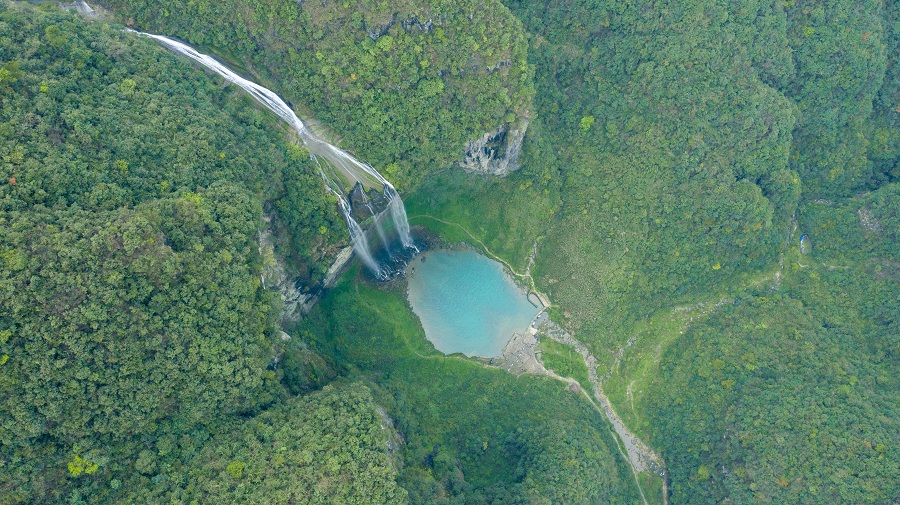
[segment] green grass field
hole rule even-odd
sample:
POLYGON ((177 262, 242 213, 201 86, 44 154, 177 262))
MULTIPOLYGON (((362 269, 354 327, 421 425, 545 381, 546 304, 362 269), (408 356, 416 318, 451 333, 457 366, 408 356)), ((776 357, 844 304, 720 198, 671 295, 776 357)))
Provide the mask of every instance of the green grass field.
POLYGON ((346 375, 367 378, 375 383, 376 399, 390 412, 405 440, 404 448, 406 465, 400 476, 414 499, 427 499, 435 489, 450 487, 455 475, 463 475, 466 484, 456 491, 472 497, 521 489, 573 503, 583 499, 637 503, 639 498, 630 469, 617 452, 606 422, 590 405, 559 382, 542 376, 514 376, 458 355, 444 356, 433 349, 402 294, 370 285, 351 270, 334 290, 328 293, 299 328, 314 336, 313 346, 346 375), (588 457, 575 460, 565 455, 575 443, 588 457), (584 483, 568 490, 576 482, 584 483))

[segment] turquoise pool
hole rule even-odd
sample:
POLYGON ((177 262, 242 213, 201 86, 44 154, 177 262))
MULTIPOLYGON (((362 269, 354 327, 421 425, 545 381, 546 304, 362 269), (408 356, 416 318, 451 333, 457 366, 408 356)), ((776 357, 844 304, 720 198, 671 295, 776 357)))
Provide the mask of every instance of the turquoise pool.
POLYGON ((444 354, 462 353, 468 356, 497 357, 514 332, 525 330, 539 309, 529 302, 525 291, 517 286, 499 263, 471 250, 438 250, 425 253, 414 259, 407 268, 409 302, 422 322, 427 338, 444 354))

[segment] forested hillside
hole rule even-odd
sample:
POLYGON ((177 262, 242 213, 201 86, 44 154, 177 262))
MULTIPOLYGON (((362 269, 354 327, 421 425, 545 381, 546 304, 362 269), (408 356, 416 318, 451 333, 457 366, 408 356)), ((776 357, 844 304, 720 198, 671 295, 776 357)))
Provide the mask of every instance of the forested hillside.
MULTIPOLYGON (((900 4, 897 0, 620 2, 615 0, 357 1, 190 1, 108 0, 106 18, 86 22, 52 2, 37 6, 0 1, 0 503, 666 503, 893 503, 900 499, 900 313, 900 4), (124 25, 188 40, 283 95, 324 134, 372 163, 403 191, 412 223, 441 243, 469 242, 530 276, 552 303, 550 315, 596 357, 601 388, 628 427, 662 456, 666 486, 650 471, 634 473, 606 419, 577 390, 542 376, 513 376, 482 361, 435 352, 404 297, 404 281, 376 284, 352 267, 301 321, 281 322, 278 296, 264 287, 260 232, 269 231, 292 280, 309 289, 318 283, 348 233, 306 150, 271 116, 240 91, 124 29, 124 25), (519 171, 503 179, 470 175, 457 168, 467 141, 528 122, 519 171)), ((570 346, 544 343, 545 363, 590 385, 586 365, 570 346)))
POLYGON ((900 111, 900 66, 897 61, 900 57, 900 4, 894 1, 886 3, 884 11, 884 23, 885 31, 887 67, 883 85, 876 95, 870 120, 871 132, 867 137, 869 141, 868 159, 872 162, 873 176, 873 186, 886 181, 900 182, 900 111))
POLYGON ((854 440, 876 446, 869 438, 897 439, 895 385, 884 380, 900 374, 895 333, 888 312, 899 302, 897 284, 874 272, 890 270, 883 257, 897 228, 880 224, 887 246, 872 254, 864 240, 849 242, 836 237, 863 232, 858 208, 871 197, 888 216, 900 205, 889 183, 896 180, 900 145, 897 75, 897 3, 830 2, 826 4, 759 2, 682 2, 656 6, 609 2, 567 2, 560 4, 506 1, 530 34, 529 59, 536 66, 534 115, 523 154, 523 171, 506 183, 491 183, 493 194, 447 176, 442 182, 455 193, 413 199, 416 211, 452 219, 521 266, 537 238, 536 278, 557 306, 556 316, 594 351, 613 400, 634 429, 662 452, 669 466, 673 504, 734 501, 882 503, 898 497, 896 456, 888 453, 888 442, 871 454, 857 452, 854 440), (866 271, 823 283, 804 284, 803 276, 835 271, 818 260, 817 271, 790 265, 803 232, 814 247, 804 266, 825 247, 857 259, 828 265, 866 271), (705 371, 716 358, 739 369, 741 355, 760 356, 773 356, 762 385, 740 389, 740 379, 705 371), (848 398, 817 374, 818 362, 836 359, 860 390, 848 398), (816 417, 828 443, 782 442, 816 417), (784 275, 783 293, 771 294, 745 291, 771 287, 781 267, 801 269, 784 275), (849 208, 839 228, 828 212, 810 217, 816 206, 849 208), (798 332, 815 346, 789 353, 798 332), (497 195, 512 208, 536 213, 495 212, 497 195), (739 312, 739 322, 724 324, 716 311, 739 312), (792 400, 798 391, 809 391, 803 408, 792 400), (695 329, 689 324, 710 314, 714 321, 695 329), (738 441, 737 425, 756 432, 738 441), (775 407, 777 417, 752 417, 775 407), (453 203, 462 193, 472 200, 463 205, 453 203), (829 317, 846 318, 838 331, 829 317), (719 302, 742 299, 734 309, 719 302), (734 366, 723 355, 736 356, 734 366))
POLYGON ((647 406, 654 443, 665 449, 673 475, 673 503, 719 503, 727 498, 736 503, 763 501, 782 503, 889 503, 900 494, 900 446, 900 384, 897 374, 900 363, 899 231, 900 188, 893 184, 843 204, 810 203, 800 208, 800 228, 814 238, 804 241, 809 254, 801 254, 795 245, 785 264, 784 285, 776 292, 756 292, 740 298, 687 331, 678 346, 669 350, 647 406))
POLYGON ((800 196, 800 178, 789 162, 793 130, 799 114, 795 104, 765 82, 764 68, 779 69, 789 62, 783 23, 764 6, 733 8, 713 2, 674 5, 649 12, 636 6, 574 2, 557 7, 511 2, 511 7, 534 33, 531 50, 537 69, 536 119, 523 156, 525 168, 560 191, 559 223, 548 231, 537 262, 541 281, 553 299, 572 316, 567 322, 588 342, 612 348, 625 339, 632 323, 664 304, 720 289, 774 262, 783 246, 788 227, 787 222, 800 196))
POLYGON ((393 465, 383 447, 387 436, 369 395, 350 387, 306 399, 290 399, 279 381, 285 371, 268 366, 280 353, 273 327, 274 297, 260 288, 258 242, 263 205, 292 197, 293 207, 279 217, 299 245, 293 253, 317 275, 330 242, 342 237, 342 227, 309 161, 297 156, 274 119, 253 108, 246 97, 217 83, 156 45, 100 23, 87 24, 51 4, 42 9, 0 2, 0 83, 0 153, 4 180, 0 185, 0 425, 0 503, 95 503, 109 499, 143 503, 152 496, 150 483, 183 487, 189 474, 195 500, 220 502, 238 500, 231 492, 245 480, 266 475, 254 458, 270 459, 276 452, 241 453, 226 432, 276 401, 289 416, 270 413, 254 422, 281 432, 282 445, 291 449, 283 471, 297 482, 364 474, 350 484, 338 480, 318 491, 322 498, 395 501, 404 495, 393 482, 393 465), (218 457, 220 444, 234 451, 235 467, 218 457), (324 444, 328 431, 353 440, 324 444), (322 435, 293 436, 305 429, 322 435))
POLYGON ((560 221, 549 229, 538 256, 540 278, 581 340, 594 347, 623 410, 667 461, 672 503, 887 503, 899 497, 897 444, 897 376, 900 370, 895 312, 900 296, 892 270, 897 224, 891 224, 900 203, 893 185, 842 204, 833 202, 896 180, 900 138, 898 126, 896 2, 847 2, 818 3, 690 2, 644 7, 616 2, 508 3, 533 35, 531 55, 536 65, 536 113, 523 163, 537 178, 561 181, 560 221), (681 335, 654 316, 698 301, 714 308, 713 316, 681 335), (786 253, 784 285, 777 293, 755 293, 715 312, 715 305, 748 285, 771 286, 758 280, 773 273, 786 253), (797 239, 808 232, 812 255, 799 257, 797 239), (788 219, 797 211, 798 231, 788 219))
POLYGON ((786 83, 778 87, 798 105, 802 117, 794 134, 796 147, 792 157, 792 165, 802 174, 806 196, 850 196, 883 178, 881 171, 886 167, 874 165, 868 157, 881 158, 885 153, 869 154, 870 150, 878 151, 877 140, 870 149, 875 132, 869 119, 873 109, 873 103, 885 77, 887 65, 886 54, 894 53, 892 64, 896 58, 895 1, 833 1, 820 4, 799 2, 785 9, 787 20, 786 31, 793 57, 793 68, 786 83))
POLYGON ((886 43, 896 48, 891 21, 894 10, 855 2, 834 3, 827 14, 820 8, 798 3, 789 9, 778 3, 740 2, 726 6, 713 2, 687 2, 647 9, 614 2, 570 2, 555 6, 526 2, 508 2, 532 34, 531 56, 537 68, 535 119, 522 159, 532 182, 560 190, 559 222, 548 230, 538 260, 541 281, 554 299, 571 314, 569 323, 586 340, 612 349, 623 342, 632 324, 664 305, 722 292, 774 264, 786 245, 790 219, 802 194, 805 200, 834 195, 849 196, 890 179, 897 162, 893 80, 878 92, 888 67, 886 43), (827 61, 846 69, 840 93, 827 92, 828 83, 811 83, 832 75, 812 56, 839 45, 843 48, 827 61), (842 30, 827 27, 841 15, 842 30), (872 121, 867 121, 874 99, 878 106, 872 121), (843 40, 852 29, 859 39, 843 40), (809 82, 806 94, 797 90, 809 82))
POLYGON ((235 1, 209 2, 114 0, 108 2, 119 17, 133 27, 179 37, 228 57, 273 84, 275 89, 348 141, 346 145, 374 164, 400 186, 413 185, 435 170, 462 158, 464 143, 503 126, 516 126, 527 119, 533 93, 532 70, 526 62, 527 46, 521 24, 499 1, 406 0, 398 2, 355 0, 351 2, 274 0, 257 3, 235 1))

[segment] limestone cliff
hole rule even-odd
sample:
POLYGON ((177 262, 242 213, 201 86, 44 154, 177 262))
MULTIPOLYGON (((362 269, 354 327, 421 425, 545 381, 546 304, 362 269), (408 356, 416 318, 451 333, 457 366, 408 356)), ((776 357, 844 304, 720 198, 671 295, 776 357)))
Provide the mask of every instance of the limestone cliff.
POLYGON ((261 284, 267 289, 277 292, 280 297, 282 304, 280 323, 296 321, 304 314, 308 312, 317 301, 321 290, 333 286, 341 273, 352 257, 352 247, 345 247, 337 254, 321 283, 313 285, 306 285, 295 275, 291 275, 284 258, 275 251, 270 216, 264 216, 265 221, 269 226, 259 232, 259 251, 262 259, 261 284))
POLYGON ((524 120, 513 129, 505 124, 494 130, 483 134, 480 138, 467 142, 464 148, 463 159, 460 163, 461 167, 468 172, 488 174, 498 176, 505 176, 519 168, 517 163, 528 124, 528 120, 524 120))

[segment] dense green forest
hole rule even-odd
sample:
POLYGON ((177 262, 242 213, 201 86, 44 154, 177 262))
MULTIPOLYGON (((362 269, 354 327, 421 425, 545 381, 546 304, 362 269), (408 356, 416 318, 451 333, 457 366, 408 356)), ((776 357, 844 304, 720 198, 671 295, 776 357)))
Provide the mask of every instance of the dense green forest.
POLYGON ((900 350, 900 298, 898 294, 900 187, 893 184, 838 206, 813 202, 802 207, 797 221, 814 238, 809 255, 802 255, 795 246, 787 260, 784 284, 777 292, 748 293, 690 329, 665 359, 647 407, 654 439, 670 456, 668 463, 675 473, 674 503, 719 503, 727 498, 734 502, 823 503, 890 503, 900 492, 896 476, 900 473, 900 384, 897 373, 900 350))
MULTIPOLYGON (((185 39, 282 94, 325 135, 370 161, 404 191, 411 222, 448 242, 476 242, 523 272, 534 253, 533 279, 552 302, 551 316, 593 352, 606 393, 628 426, 663 457, 669 503, 892 503, 900 499, 900 241, 900 4, 896 0, 615 2, 611 0, 359 1, 162 2, 110 0, 107 17, 87 22, 51 3, 36 6, 0 0, 0 422, 0 503, 651 503, 667 501, 647 475, 634 476, 608 423, 582 396, 545 377, 509 375, 475 360, 435 352, 397 285, 376 285, 352 268, 303 320, 279 327, 279 297, 261 282, 260 231, 272 229, 276 250, 300 285, 316 287, 347 233, 304 148, 247 96, 148 41, 122 31, 123 25, 185 39), (456 168, 465 142, 499 127, 527 124, 520 170, 503 179, 469 175, 456 168)), ((541 343, 547 366, 590 387, 587 371, 569 346, 541 343)))
POLYGON ((251 73, 271 83, 300 108, 309 110, 340 137, 346 137, 361 157, 383 167, 397 187, 413 185, 433 171, 461 158, 464 143, 503 125, 514 126, 527 120, 533 94, 532 71, 526 60, 527 46, 521 24, 498 0, 481 1, 407 0, 400 1, 302 2, 291 0, 200 2, 115 0, 108 2, 119 17, 137 28, 182 38, 191 43, 201 45, 247 68, 251 73))
POLYGON ((896 450, 898 385, 894 376, 887 374, 884 360, 870 361, 871 348, 885 343, 868 341, 872 333, 855 329, 850 323, 834 329, 820 318, 800 300, 778 294, 741 299, 739 306, 727 308, 687 334, 681 348, 668 359, 658 385, 659 397, 649 404, 655 440, 670 456, 668 462, 674 473, 673 501, 683 503, 718 503, 727 498, 738 503, 759 501, 785 503, 885 503, 897 493, 895 476, 900 469, 896 450))
POLYGON ((1 503, 147 501, 161 487, 160 496, 177 496, 167 486, 183 490, 186 501, 233 501, 246 499, 231 493, 246 480, 262 480, 267 471, 258 459, 269 460, 280 448, 250 443, 242 450, 229 433, 245 426, 248 418, 277 402, 277 407, 254 419, 262 441, 276 437, 288 449, 282 471, 298 484, 333 479, 319 494, 337 499, 392 502, 405 495, 393 481, 394 468, 383 449, 386 435, 365 387, 337 385, 331 393, 292 400, 279 382, 285 370, 266 368, 280 351, 273 327, 276 305, 272 295, 260 287, 257 237, 265 205, 286 209, 277 218, 294 236, 284 251, 298 259, 298 275, 322 275, 320 263, 344 231, 309 161, 299 157, 275 121, 250 105, 248 98, 204 75, 153 44, 101 23, 87 24, 49 3, 43 10, 4 2, 0 6, 0 61, 3 67, 0 101, 0 151, 4 175, 0 190, 0 482, 1 503), (233 451, 235 468, 218 456, 225 447, 233 451))

